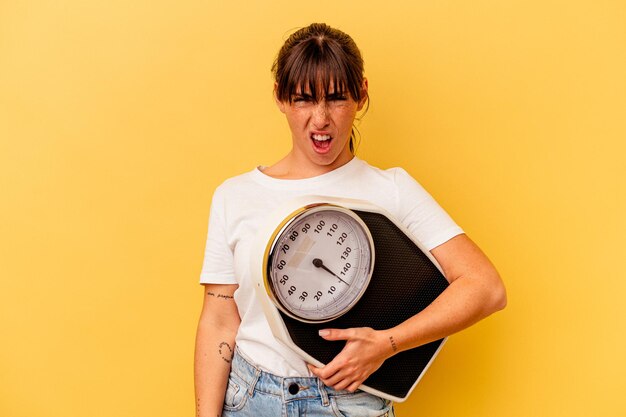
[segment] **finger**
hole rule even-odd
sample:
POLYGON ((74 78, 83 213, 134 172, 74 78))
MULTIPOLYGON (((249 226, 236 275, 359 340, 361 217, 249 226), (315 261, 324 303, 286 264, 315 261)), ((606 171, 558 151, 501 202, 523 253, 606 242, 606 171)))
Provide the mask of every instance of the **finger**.
POLYGON ((315 367, 315 366, 311 364, 307 364, 307 366, 309 370, 314 376, 319 377, 320 377, 320 375, 322 368, 315 367))
POLYGON ((335 380, 338 376, 341 369, 336 367, 337 366, 331 366, 331 364, 329 364, 324 367, 320 369, 319 368, 315 371, 315 375, 324 381, 328 381, 332 379, 335 380))
POLYGON ((322 329, 318 331, 319 336, 320 336, 326 340, 332 341, 335 340, 348 340, 354 333, 353 329, 322 329))
POLYGON ((321 368, 317 368, 315 372, 316 376, 324 380, 328 380, 339 373, 346 368, 347 362, 344 358, 346 356, 341 353, 339 353, 332 361, 325 365, 321 368))
POLYGON ((348 388, 354 382, 350 379, 346 379, 348 378, 344 379, 343 379, 336 383, 330 385, 334 388, 334 389, 339 391, 348 388))
POLYGON ((325 385, 333 387, 336 387, 339 383, 340 385, 343 381, 347 382, 351 382, 352 380, 350 376, 350 375, 340 371, 326 378, 321 378, 325 385))
POLYGON ((325 380, 326 381, 327 381, 335 375, 336 371, 335 371, 328 367, 318 368, 309 365, 309 369, 313 375, 323 381, 325 384, 330 386, 330 384, 326 384, 325 380))
POLYGON ((358 389, 361 384, 359 381, 355 381, 346 388, 347 390, 348 391, 353 393, 354 392, 358 389))
POLYGON ((343 389, 347 387, 354 382, 360 379, 361 372, 359 372, 359 369, 349 365, 345 365, 337 368, 335 373, 331 374, 325 378, 324 383, 327 385, 335 387, 337 389, 343 389))

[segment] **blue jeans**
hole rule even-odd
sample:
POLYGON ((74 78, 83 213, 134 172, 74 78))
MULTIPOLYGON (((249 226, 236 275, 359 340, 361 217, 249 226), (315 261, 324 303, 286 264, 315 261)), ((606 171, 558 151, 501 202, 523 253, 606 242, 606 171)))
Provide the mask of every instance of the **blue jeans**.
POLYGON ((394 417, 392 402, 362 391, 351 393, 347 391, 338 391, 326 386, 316 377, 279 377, 261 370, 247 360, 236 350, 232 363, 231 371, 225 398, 222 417, 294 417, 298 416, 317 417, 394 417))

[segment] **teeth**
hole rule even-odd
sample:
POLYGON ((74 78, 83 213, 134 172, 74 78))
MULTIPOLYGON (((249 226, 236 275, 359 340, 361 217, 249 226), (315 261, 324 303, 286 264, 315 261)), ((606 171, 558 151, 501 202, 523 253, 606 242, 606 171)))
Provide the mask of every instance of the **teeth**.
POLYGON ((312 137, 314 140, 319 141, 325 141, 331 139, 331 136, 329 135, 323 135, 313 134, 312 137))

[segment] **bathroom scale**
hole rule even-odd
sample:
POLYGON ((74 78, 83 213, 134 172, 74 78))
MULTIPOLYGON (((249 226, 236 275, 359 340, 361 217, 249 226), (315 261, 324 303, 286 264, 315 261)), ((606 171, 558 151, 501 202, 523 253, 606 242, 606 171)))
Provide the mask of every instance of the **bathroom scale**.
MULTIPOLYGON (((290 201, 268 215, 266 225, 260 228, 251 265, 258 297, 274 337, 294 351, 307 362, 319 367, 330 362, 343 348, 345 341, 327 341, 319 336, 318 331, 325 328, 371 327, 376 330, 387 329, 398 325, 427 307, 449 285, 440 267, 430 253, 406 228, 383 209, 366 201, 318 196, 304 196, 290 201)), ((444 344, 445 339, 441 339, 397 354, 385 361, 381 367, 366 379, 359 389, 396 402, 404 401, 416 386, 444 344)))

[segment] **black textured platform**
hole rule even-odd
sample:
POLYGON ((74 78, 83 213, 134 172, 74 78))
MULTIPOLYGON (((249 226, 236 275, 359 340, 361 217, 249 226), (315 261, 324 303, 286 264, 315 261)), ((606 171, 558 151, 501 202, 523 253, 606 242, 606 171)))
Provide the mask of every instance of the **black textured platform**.
MULTIPOLYGON (((385 329, 395 326, 424 309, 448 286, 447 280, 425 254, 388 218, 378 213, 355 211, 369 228, 373 237, 375 249, 375 265, 371 281, 361 300, 346 314, 330 322, 319 324, 306 324, 291 318, 281 313, 283 320, 294 343, 309 354, 324 364, 329 363, 344 347, 345 341, 332 342, 323 340, 318 334, 319 329, 332 328, 371 327, 375 329, 385 329)), ((402 398, 406 396, 439 347, 443 340, 439 340, 408 351, 402 352, 385 361, 382 367, 369 377, 363 384, 393 396, 402 398)))

